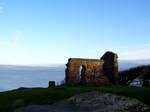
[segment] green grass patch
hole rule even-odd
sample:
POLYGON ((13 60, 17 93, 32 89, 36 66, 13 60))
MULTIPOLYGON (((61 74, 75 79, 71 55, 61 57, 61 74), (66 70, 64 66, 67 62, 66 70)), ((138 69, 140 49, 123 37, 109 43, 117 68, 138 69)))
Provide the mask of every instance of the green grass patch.
POLYGON ((77 87, 70 86, 66 86, 64 87, 46 88, 36 88, 20 90, 16 90, 4 92, 0 92, 0 112, 12 112, 14 108, 13 107, 12 105, 16 100, 21 99, 24 101, 24 105, 35 104, 50 104, 63 100, 72 96, 75 95, 86 92, 93 91, 99 91, 112 93, 116 94, 130 97, 139 99, 141 101, 149 105, 150 105, 150 88, 136 88, 124 86, 104 86, 100 87, 76 86, 77 87))

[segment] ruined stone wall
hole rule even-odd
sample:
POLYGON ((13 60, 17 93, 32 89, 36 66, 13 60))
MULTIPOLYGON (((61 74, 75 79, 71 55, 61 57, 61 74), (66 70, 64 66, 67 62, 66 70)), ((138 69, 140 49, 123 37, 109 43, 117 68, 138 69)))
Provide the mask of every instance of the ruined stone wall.
POLYGON ((77 84, 81 83, 81 77, 80 68, 82 65, 85 66, 85 79, 86 79, 85 83, 93 84, 97 84, 96 85, 104 83, 104 82, 107 83, 109 82, 107 77, 105 75, 104 77, 103 68, 104 61, 103 60, 89 59, 82 59, 74 58, 70 58, 68 61, 67 65, 66 74, 66 83, 69 84, 77 84))
POLYGON ((111 52, 106 52, 102 57, 101 59, 87 59, 75 58, 71 58, 69 59, 67 64, 65 65, 67 66, 66 71, 66 84, 79 84, 84 83, 98 85, 113 84, 117 83, 118 67, 118 63, 117 58, 118 58, 116 54, 111 52), (84 73, 81 73, 80 68, 80 67, 84 67, 84 73), (84 75, 84 79, 83 77, 84 75))
POLYGON ((101 57, 102 61, 103 59, 105 63, 104 62, 103 68, 104 74, 107 76, 111 83, 115 84, 118 83, 118 58, 117 54, 116 54, 112 52, 107 52, 101 57))

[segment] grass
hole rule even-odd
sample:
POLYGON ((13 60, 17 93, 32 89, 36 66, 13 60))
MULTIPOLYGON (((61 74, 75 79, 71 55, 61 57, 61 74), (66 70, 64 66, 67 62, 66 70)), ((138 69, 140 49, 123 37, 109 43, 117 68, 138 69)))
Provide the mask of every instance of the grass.
POLYGON ((16 100, 21 99, 24 101, 24 105, 35 104, 51 104, 62 100, 70 97, 74 95, 86 92, 93 91, 99 91, 112 93, 120 95, 122 95, 139 99, 141 101, 149 105, 150 105, 150 88, 136 88, 124 86, 108 86, 96 87, 80 86, 74 87, 68 86, 63 86, 65 87, 46 88, 36 88, 28 89, 16 90, 4 92, 0 92, 0 112, 12 112, 14 109, 12 105, 16 100))

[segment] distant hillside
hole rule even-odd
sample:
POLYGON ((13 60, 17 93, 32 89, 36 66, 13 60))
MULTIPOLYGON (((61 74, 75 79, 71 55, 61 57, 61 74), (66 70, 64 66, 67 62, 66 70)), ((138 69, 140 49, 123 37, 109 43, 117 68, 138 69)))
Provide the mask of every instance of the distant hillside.
MULTIPOLYGON (((27 66, 13 65, 2 65, 1 63, 0 68, 0 70, 44 70, 59 71, 65 71, 66 66, 65 65, 65 64, 45 65, 44 67, 43 65, 39 66, 29 66, 31 65, 27 66)), ((150 64, 150 59, 145 59, 147 60, 120 60, 118 61, 119 65, 118 64, 119 68, 119 71, 127 70, 128 69, 142 65, 146 65, 150 64)))
POLYGON ((59 65, 55 66, 57 65, 53 66, 27 66, 13 65, 0 65, 0 70, 33 70, 31 71, 38 70, 44 70, 57 71, 64 71, 64 67, 65 69, 64 65, 59 65))
POLYGON ((128 69, 139 66, 144 65, 149 65, 150 63, 150 59, 145 59, 141 60, 119 60, 119 71, 127 70, 128 69))
POLYGON ((137 77, 142 79, 145 80, 149 79, 150 81, 150 65, 142 65, 144 66, 140 66, 128 69, 128 70, 121 71, 119 74, 121 82, 123 83, 132 82, 136 77, 137 79, 137 77))

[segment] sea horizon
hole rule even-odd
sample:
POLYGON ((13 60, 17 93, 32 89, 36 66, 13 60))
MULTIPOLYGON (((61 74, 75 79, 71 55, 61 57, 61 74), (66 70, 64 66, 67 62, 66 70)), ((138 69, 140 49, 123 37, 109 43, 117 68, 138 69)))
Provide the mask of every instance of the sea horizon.
MULTIPOLYGON (((58 64, 54 66, 52 66, 52 64, 47 65, 49 66, 40 66, 20 65, 4 65, 0 64, 0 80, 1 78, 0 85, 0 90, 1 92, 4 91, 15 89, 22 87, 28 88, 37 87, 48 87, 48 82, 51 81, 55 81, 56 85, 58 85, 62 82, 60 81, 64 81, 65 77, 65 68, 66 68, 65 64, 58 64)), ((142 60, 136 61, 131 61, 127 60, 129 61, 119 61, 119 71, 120 71, 134 67, 138 66, 143 65, 149 64, 149 61, 140 61, 142 60)))

